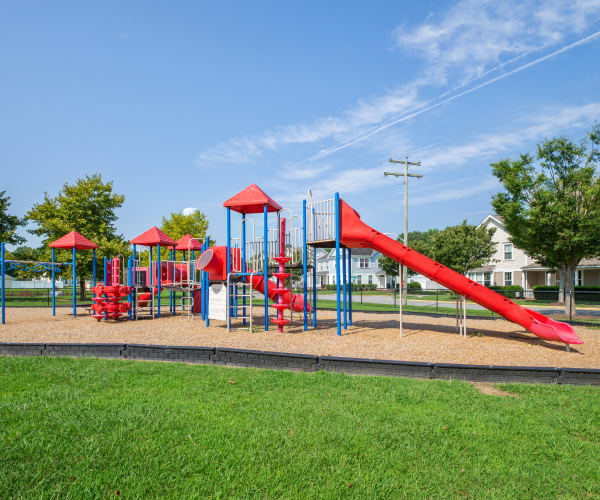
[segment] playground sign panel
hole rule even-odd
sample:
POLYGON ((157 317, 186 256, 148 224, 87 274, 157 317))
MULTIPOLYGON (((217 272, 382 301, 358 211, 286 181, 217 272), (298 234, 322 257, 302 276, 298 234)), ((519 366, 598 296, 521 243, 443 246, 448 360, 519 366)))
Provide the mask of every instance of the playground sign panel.
POLYGON ((225 285, 221 284, 212 284, 209 288, 209 302, 208 313, 209 319, 224 321, 227 319, 227 290, 225 285))

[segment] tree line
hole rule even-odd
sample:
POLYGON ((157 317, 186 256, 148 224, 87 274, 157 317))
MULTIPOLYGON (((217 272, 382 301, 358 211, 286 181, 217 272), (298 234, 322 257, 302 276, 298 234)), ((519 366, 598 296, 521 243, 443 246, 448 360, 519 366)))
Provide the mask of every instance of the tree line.
MULTIPOLYGON (((24 217, 20 218, 9 213, 10 199, 6 191, 0 192, 0 241, 17 246, 15 250, 7 253, 7 259, 34 261, 51 261, 51 250, 47 244, 74 230, 78 232, 98 245, 97 254, 98 263, 102 262, 104 256, 111 258, 117 255, 126 260, 131 254, 131 245, 116 229, 117 211, 124 204, 125 196, 114 191, 113 181, 104 181, 100 173, 85 176, 72 183, 65 183, 55 197, 45 192, 41 201, 34 204, 24 217), (34 226, 28 232, 41 238, 41 245, 37 247, 20 246, 27 240, 17 232, 27 224, 34 226)), ((186 234, 205 239, 209 224, 207 216, 199 211, 186 215, 176 212, 162 218, 160 228, 175 241, 186 234)), ((80 251, 77 256, 77 264, 80 292, 83 299, 85 292, 85 281, 92 276, 92 251, 80 251)), ((56 262, 67 262, 71 261, 71 250, 56 249, 56 262)), ((13 271, 8 273, 22 279, 28 279, 34 276, 29 271, 13 271)), ((97 276, 101 279, 103 275, 103 265, 98 265, 97 276)), ((163 257, 167 256, 168 249, 162 249, 163 257)))

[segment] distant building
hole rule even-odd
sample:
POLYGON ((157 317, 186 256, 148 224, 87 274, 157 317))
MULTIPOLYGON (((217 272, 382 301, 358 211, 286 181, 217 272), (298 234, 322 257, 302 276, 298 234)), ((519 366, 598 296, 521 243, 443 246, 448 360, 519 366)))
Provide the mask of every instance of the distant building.
MULTIPOLYGON (((556 273, 541 265, 511 243, 510 236, 505 227, 503 218, 493 214, 487 216, 478 227, 497 228, 492 240, 496 245, 496 251, 489 264, 470 270, 466 275, 471 279, 485 286, 496 286, 517 285, 522 286, 526 291, 537 285, 557 285, 556 273)), ((575 281, 575 286, 600 286, 600 258, 583 259, 576 270, 575 281)))
MULTIPOLYGON (((381 254, 375 250, 363 248, 352 249, 351 280, 352 284, 373 284, 380 289, 390 289, 397 287, 397 277, 387 275, 381 267, 379 261, 381 254)), ((335 249, 317 249, 317 288, 323 288, 327 285, 334 285, 336 281, 335 254, 335 249)), ((420 283, 423 289, 428 289, 443 288, 427 278, 418 274, 409 278, 409 282, 416 281, 420 283)))

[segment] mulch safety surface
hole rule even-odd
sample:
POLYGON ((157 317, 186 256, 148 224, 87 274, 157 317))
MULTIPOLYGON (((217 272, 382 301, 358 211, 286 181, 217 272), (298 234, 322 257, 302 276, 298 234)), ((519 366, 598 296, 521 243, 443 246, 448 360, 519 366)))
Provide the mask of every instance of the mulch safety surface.
MULTIPOLYGON (((600 331, 579 326, 574 327, 584 344, 571 347, 571 352, 566 351, 564 344, 542 340, 517 325, 504 320, 467 320, 468 338, 463 338, 456 332, 456 318, 405 315, 403 336, 398 331, 398 313, 353 313, 353 326, 336 336, 335 311, 318 311, 318 328, 303 332, 301 316, 294 315, 294 324, 281 335, 272 323, 268 332, 264 331, 263 307, 255 307, 254 332, 234 330, 227 332, 224 322, 212 321, 209 328, 197 317, 191 319, 185 314, 173 317, 166 315, 159 319, 98 322, 86 314, 73 318, 68 307, 57 309, 57 315, 53 318, 48 308, 6 308, 6 325, 0 325, 0 342, 77 343, 123 343, 225 347, 270 351, 392 360, 497 365, 600 368, 600 331)), ((238 320, 233 326, 242 326, 238 320)))

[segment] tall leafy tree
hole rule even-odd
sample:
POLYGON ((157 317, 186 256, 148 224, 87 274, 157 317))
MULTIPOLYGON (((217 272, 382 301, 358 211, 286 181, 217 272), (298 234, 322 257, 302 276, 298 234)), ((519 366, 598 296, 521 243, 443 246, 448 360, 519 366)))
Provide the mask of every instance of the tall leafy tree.
POLYGON ((442 264, 464 275, 470 270, 490 262, 496 250, 495 244, 492 239, 496 228, 477 227, 469 224, 465 220, 461 224, 445 228, 436 235, 432 242, 431 253, 430 257, 442 264))
POLYGON ((577 143, 566 137, 558 137, 538 143, 536 155, 522 154, 516 160, 506 159, 492 164, 493 173, 502 183, 504 190, 493 197, 492 204, 497 213, 504 217, 506 227, 514 244, 543 265, 559 270, 564 278, 565 302, 565 312, 574 311, 574 283, 576 269, 581 259, 598 256, 600 252, 600 181, 596 170, 600 157, 600 126, 596 124, 581 142, 577 143))
POLYGON ((173 239, 176 240, 189 233, 192 237, 200 239, 205 239, 209 224, 208 220, 205 214, 204 214, 198 210, 186 216, 182 213, 171 213, 168 218, 163 217, 161 223, 161 230, 163 231, 173 239))
MULTIPOLYGON (((432 254, 432 243, 435 236, 439 233, 439 229, 430 229, 424 232, 418 231, 412 231, 408 233, 408 242, 410 247, 418 252, 430 257, 432 254)), ((399 271, 397 262, 385 256, 379 257, 379 262, 382 269, 388 276, 398 276, 399 271)), ((415 272, 409 269, 409 276, 412 276, 416 274, 415 272)), ((403 240, 399 236, 398 241, 402 242, 403 240)))
MULTIPOLYGON (((113 192, 113 181, 104 182, 100 174, 91 174, 79 179, 72 184, 65 183, 57 196, 52 197, 45 193, 42 203, 35 203, 25 218, 38 226, 30 232, 43 238, 44 257, 50 259, 50 250, 47 244, 71 231, 75 230, 100 246, 97 251, 99 262, 105 256, 109 257, 120 256, 125 259, 129 254, 129 245, 116 230, 115 224, 117 220, 116 210, 121 207, 124 201, 124 196, 113 192)), ((85 279, 92 276, 92 251, 86 250, 78 252, 78 274, 82 299, 84 295, 85 279)), ((70 250, 57 250, 57 260, 70 261, 70 250)), ((97 267, 102 273, 102 265, 97 267)))
POLYGON ((23 243, 26 239, 16 233, 16 230, 24 223, 23 219, 9 213, 8 210, 11 204, 10 197, 6 193, 6 191, 0 191, 0 241, 8 244, 17 245, 23 243))

